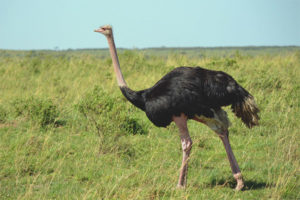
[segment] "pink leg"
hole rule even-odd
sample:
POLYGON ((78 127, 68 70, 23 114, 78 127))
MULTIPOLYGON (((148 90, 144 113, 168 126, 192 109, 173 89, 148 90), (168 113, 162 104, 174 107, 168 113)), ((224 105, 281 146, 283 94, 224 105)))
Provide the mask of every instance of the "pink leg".
POLYGON ((192 141, 189 135, 187 125, 187 117, 183 114, 179 117, 174 116, 173 119, 174 123, 175 122, 179 129, 182 147, 183 155, 182 161, 179 178, 177 187, 180 188, 182 188, 186 186, 187 182, 187 177, 188 161, 190 153, 192 146, 192 141))
POLYGON ((235 189, 238 191, 242 189, 244 186, 244 185, 241 172, 230 145, 228 135, 228 131, 227 131, 223 134, 219 134, 219 136, 221 139, 224 145, 227 155, 227 156, 229 160, 233 175, 237 182, 237 185, 235 189))

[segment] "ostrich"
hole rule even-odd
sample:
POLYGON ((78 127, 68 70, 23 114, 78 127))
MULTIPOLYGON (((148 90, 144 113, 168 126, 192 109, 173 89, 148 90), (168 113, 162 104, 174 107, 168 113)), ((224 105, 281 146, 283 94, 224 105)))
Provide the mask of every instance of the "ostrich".
POLYGON ((232 110, 238 118, 240 118, 248 128, 258 125, 259 116, 258 115, 259 110, 256 105, 253 96, 243 88, 229 75, 221 71, 215 71, 206 69, 199 67, 178 67, 168 73, 152 87, 144 90, 138 91, 131 90, 127 85, 122 74, 119 63, 116 48, 114 41, 112 27, 109 25, 105 25, 94 31, 104 34, 107 39, 115 73, 120 90, 127 100, 140 109, 145 112, 150 121, 157 127, 167 127, 172 121, 176 124, 179 130, 183 155, 177 187, 182 188, 186 187, 187 179, 188 161, 192 146, 192 141, 188 131, 187 120, 192 119, 198 122, 205 124, 219 136, 223 143, 229 160, 233 175, 237 183, 236 188, 237 191, 242 189, 244 185, 241 172, 230 145, 228 128, 230 124, 227 114, 221 107, 231 105, 232 110))

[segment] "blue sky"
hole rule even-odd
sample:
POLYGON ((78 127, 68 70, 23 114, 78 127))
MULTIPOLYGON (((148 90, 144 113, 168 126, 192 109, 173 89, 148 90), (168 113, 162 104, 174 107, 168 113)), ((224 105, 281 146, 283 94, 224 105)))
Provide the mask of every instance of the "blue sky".
POLYGON ((31 0, 0 0, 0 49, 53 49, 57 47, 61 49, 94 48, 105 48, 108 44, 103 36, 92 31, 101 25, 108 24, 113 25, 116 43, 117 47, 132 48, 161 47, 194 47, 199 46, 206 47, 223 46, 296 45, 300 45, 300 0, 152 0, 146 1, 138 0, 31 0))

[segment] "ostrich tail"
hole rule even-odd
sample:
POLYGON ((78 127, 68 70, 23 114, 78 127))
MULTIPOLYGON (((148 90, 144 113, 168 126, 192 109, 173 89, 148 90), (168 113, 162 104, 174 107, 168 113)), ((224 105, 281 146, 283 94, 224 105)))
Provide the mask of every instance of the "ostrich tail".
POLYGON ((258 115, 259 110, 257 106, 253 97, 249 94, 243 98, 243 100, 232 105, 232 110, 238 118, 242 118, 241 119, 245 125, 249 128, 251 128, 254 126, 259 125, 259 119, 260 119, 258 115))

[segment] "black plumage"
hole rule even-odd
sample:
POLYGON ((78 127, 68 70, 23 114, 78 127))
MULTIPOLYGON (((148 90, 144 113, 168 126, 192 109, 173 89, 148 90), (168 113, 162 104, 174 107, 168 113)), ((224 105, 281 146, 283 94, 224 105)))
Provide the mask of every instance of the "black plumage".
MULTIPOLYGON (((199 67, 178 67, 167 74, 152 87, 148 89, 135 92, 127 87, 120 87, 123 94, 131 103, 147 113, 146 114, 153 124, 159 127, 167 127, 172 121, 172 116, 179 116, 182 112, 190 119, 194 118, 196 115, 200 116, 202 115, 208 118, 215 117, 211 109, 218 110, 223 106, 233 105, 232 106, 233 111, 237 114, 235 110, 237 105, 244 105, 246 98, 252 98, 252 96, 243 88, 229 75, 221 71, 215 71, 206 69, 199 67)), ((246 119, 242 112, 240 116, 245 124, 249 127, 257 124, 250 119, 246 119)), ((258 112, 257 108, 254 114, 258 112)))

